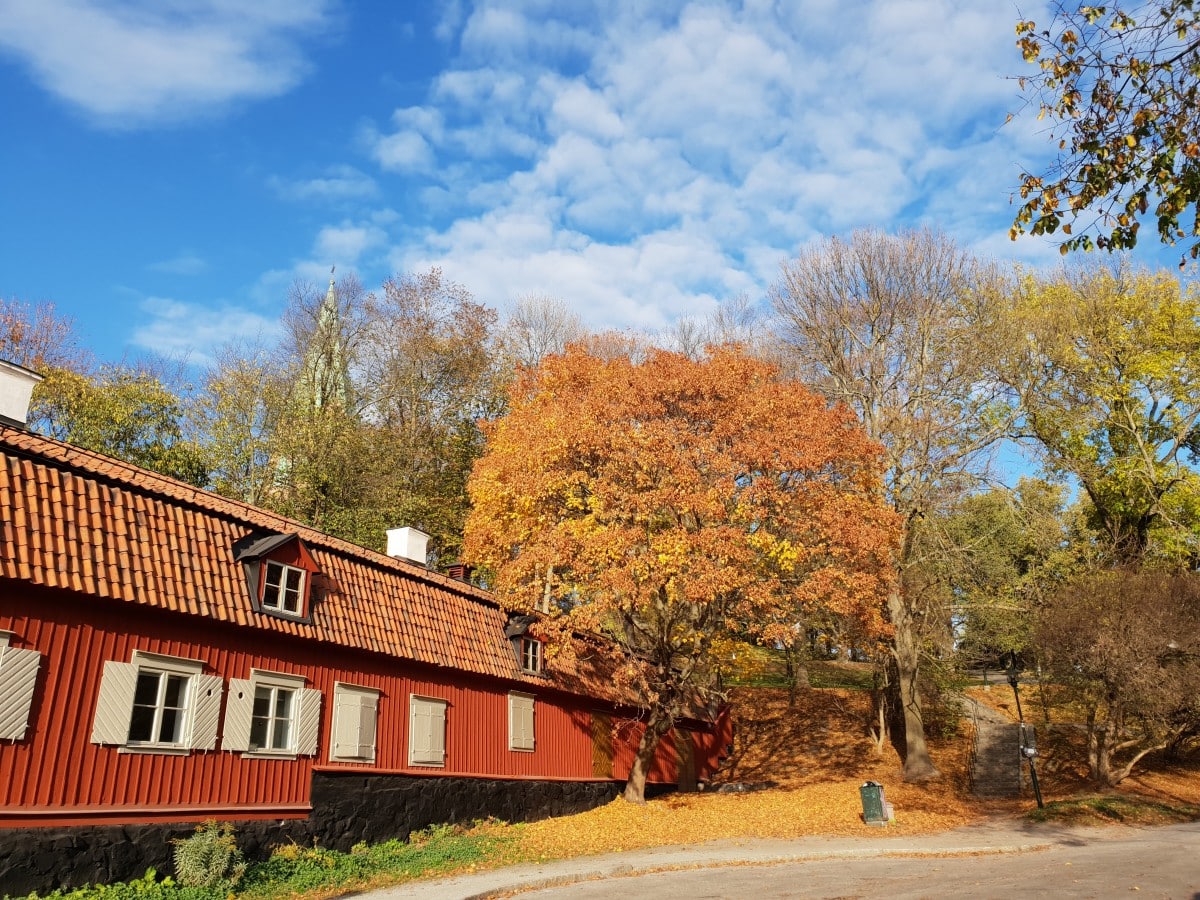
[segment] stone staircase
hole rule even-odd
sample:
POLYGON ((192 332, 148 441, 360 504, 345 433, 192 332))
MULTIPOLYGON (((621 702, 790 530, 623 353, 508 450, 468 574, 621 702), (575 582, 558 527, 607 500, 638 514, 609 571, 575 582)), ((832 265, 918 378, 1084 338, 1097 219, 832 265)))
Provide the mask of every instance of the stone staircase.
POLYGON ((1014 798, 1020 796, 1022 783, 1021 758, 1019 748, 1019 726, 985 706, 974 703, 975 739, 971 759, 971 789, 976 796, 994 798, 1014 798))

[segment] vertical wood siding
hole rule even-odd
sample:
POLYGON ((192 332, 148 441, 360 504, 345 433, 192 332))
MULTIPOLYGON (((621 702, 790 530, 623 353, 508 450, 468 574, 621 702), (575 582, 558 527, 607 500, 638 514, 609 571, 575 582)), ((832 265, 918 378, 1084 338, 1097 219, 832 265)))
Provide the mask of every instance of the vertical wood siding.
MULTIPOLYGON (((592 701, 538 688, 534 685, 501 681, 219 623, 28 586, 0 578, 0 627, 14 632, 13 646, 36 649, 43 654, 29 725, 23 741, 0 741, 0 824, 12 824, 13 810, 74 811, 84 820, 89 809, 130 810, 130 822, 145 816, 132 810, 190 807, 282 808, 304 806, 309 800, 313 767, 354 767, 427 776, 448 775, 586 780, 594 779, 592 701), (323 697, 317 756, 289 760, 248 758, 222 749, 192 752, 185 756, 125 752, 90 742, 104 661, 129 662, 134 649, 204 661, 204 672, 224 679, 249 678, 252 668, 303 676, 323 697), (380 692, 375 764, 330 762, 329 752, 335 680, 373 688, 380 692), (407 763, 410 694, 447 700, 446 755, 444 768, 410 767, 407 763), (535 749, 531 752, 509 750, 508 690, 535 696, 535 749)), ((614 713, 613 777, 626 778, 641 725, 614 713)), ((660 747, 651 778, 656 781, 675 781, 674 737, 669 735, 660 747)))

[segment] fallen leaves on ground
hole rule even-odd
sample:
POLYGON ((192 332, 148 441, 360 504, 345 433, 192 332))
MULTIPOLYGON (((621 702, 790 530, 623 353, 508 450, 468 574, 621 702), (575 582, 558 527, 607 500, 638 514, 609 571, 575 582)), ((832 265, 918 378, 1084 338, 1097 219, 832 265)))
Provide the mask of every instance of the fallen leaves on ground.
POLYGON ((580 814, 525 825, 520 841, 522 855, 533 859, 612 852, 654 846, 694 844, 719 839, 862 835, 899 836, 942 831, 981 820, 988 812, 966 794, 969 741, 961 737, 947 742, 931 741, 934 758, 944 775, 941 781, 919 785, 900 782, 900 759, 890 746, 879 756, 866 732, 871 700, 865 692, 831 689, 803 691, 789 708, 786 690, 745 689, 734 693, 735 748, 717 782, 772 783, 772 787, 751 792, 673 794, 638 806, 618 799, 602 807, 580 814), (887 828, 865 826, 861 818, 860 786, 869 779, 883 784, 887 801, 895 807, 896 824, 887 828))

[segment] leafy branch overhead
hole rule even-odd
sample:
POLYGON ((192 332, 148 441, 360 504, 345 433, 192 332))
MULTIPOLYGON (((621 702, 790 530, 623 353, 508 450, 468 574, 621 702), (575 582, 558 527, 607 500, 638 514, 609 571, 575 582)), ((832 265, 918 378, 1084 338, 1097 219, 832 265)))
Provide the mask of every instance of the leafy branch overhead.
MULTIPOLYGON (((1200 10, 1194 0, 1128 0, 1119 4, 1071 7, 1058 3, 1052 27, 1041 30, 1032 19, 1016 24, 1017 44, 1026 62, 1038 69, 1019 81, 1040 119, 1048 118, 1058 145, 1058 157, 1045 173, 1022 173, 1019 193, 1022 201, 1010 234, 1064 234, 1060 251, 1101 249, 1120 250, 1136 246, 1141 218, 1152 213, 1162 243, 1200 238, 1200 54, 1200 10)), ((1192 240, 1187 255, 1200 256, 1200 241, 1192 240)))

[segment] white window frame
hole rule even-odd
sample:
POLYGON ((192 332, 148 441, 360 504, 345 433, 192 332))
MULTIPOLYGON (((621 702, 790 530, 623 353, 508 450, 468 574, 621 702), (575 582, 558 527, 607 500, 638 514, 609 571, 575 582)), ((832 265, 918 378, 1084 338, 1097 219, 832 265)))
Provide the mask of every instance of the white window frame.
POLYGON ((329 760, 337 761, 374 762, 377 732, 378 708, 381 693, 378 689, 335 681, 329 750, 329 760))
POLYGON ((531 674, 542 674, 544 664, 544 651, 543 642, 526 634, 519 637, 518 646, 520 657, 520 664, 522 671, 531 674))
POLYGON ((422 766, 445 767, 448 700, 411 694, 409 700, 408 762, 410 766, 422 766))
POLYGON ((29 723, 38 672, 41 662, 41 654, 38 650, 18 648, 11 646, 12 631, 0 630, 0 739, 18 741, 24 739, 29 723))
POLYGON ((177 755, 186 755, 194 750, 214 750, 224 681, 217 675, 204 675, 204 661, 134 649, 129 664, 111 660, 105 662, 98 696, 91 740, 95 743, 117 746, 120 752, 177 755), (149 739, 131 739, 138 683, 147 672, 160 676, 149 739), (165 677, 184 677, 184 696, 175 740, 164 741, 153 737, 161 728, 165 677))
POLYGON ((535 748, 535 697, 529 693, 509 692, 508 700, 509 750, 521 752, 533 752, 535 748))
POLYGON ((304 618, 306 613, 305 592, 307 587, 308 571, 270 558, 263 560, 263 570, 260 602, 262 609, 278 615, 294 618, 304 618), (288 609, 287 598, 294 592, 288 586, 289 577, 294 574, 298 577, 298 583, 294 589, 295 609, 288 609), (273 567, 278 570, 279 580, 272 593, 270 581, 273 567))
POLYGON ((245 757, 287 759, 316 755, 320 726, 321 691, 306 688, 307 680, 304 676, 252 669, 250 679, 231 679, 221 749, 242 753, 245 757), (256 746, 253 739, 255 729, 255 710, 256 700, 261 692, 268 693, 269 733, 273 738, 277 720, 273 713, 280 690, 292 692, 288 715, 288 741, 283 748, 256 746))

